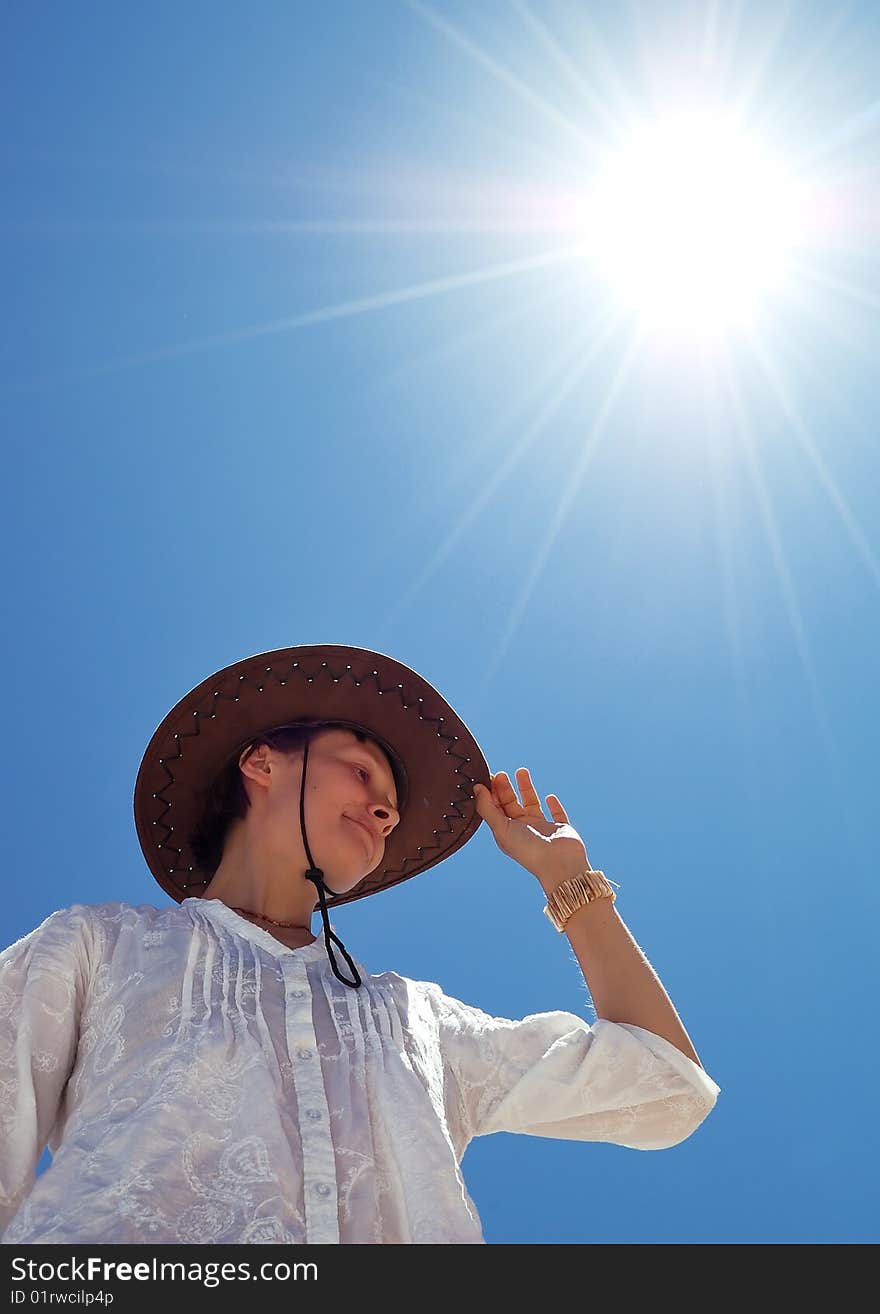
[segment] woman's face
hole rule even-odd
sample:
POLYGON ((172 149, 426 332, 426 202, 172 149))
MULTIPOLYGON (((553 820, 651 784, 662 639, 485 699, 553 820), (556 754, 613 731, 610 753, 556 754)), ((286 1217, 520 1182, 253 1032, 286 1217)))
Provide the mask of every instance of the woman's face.
MULTIPOLYGON (((328 888, 338 894, 349 890, 382 863, 388 838, 399 822, 396 788, 389 760, 383 750, 373 741, 359 742, 354 732, 343 727, 318 731, 309 743, 303 804, 306 833, 315 865, 323 871, 328 888)), ((261 845, 269 847, 271 858, 289 857, 303 873, 309 864, 300 829, 300 793, 303 755, 290 756, 262 744, 241 767, 249 782, 258 782, 262 789, 249 788, 252 805, 248 816, 259 828, 261 845)))

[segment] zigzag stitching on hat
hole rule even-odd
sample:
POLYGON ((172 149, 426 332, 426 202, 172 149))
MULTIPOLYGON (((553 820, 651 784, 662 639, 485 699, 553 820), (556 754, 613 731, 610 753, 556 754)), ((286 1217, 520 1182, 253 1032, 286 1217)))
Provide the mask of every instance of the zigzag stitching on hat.
MULTIPOLYGON (((419 708, 418 699, 407 703, 400 685, 396 684, 384 689, 380 687, 377 673, 371 672, 359 682, 362 684, 366 678, 372 680, 378 693, 383 696, 387 693, 397 695, 404 710, 415 708, 421 721, 438 727, 444 719, 442 716, 428 716, 419 708)), ((452 746, 457 742, 457 737, 438 728, 437 736, 448 741, 447 756, 458 756, 460 765, 455 768, 456 772, 464 774, 468 784, 472 786, 474 781, 462 770, 467 760, 464 755, 457 754, 452 746)), ((309 678, 314 679, 325 669, 332 676, 332 668, 326 663, 322 663, 316 672, 309 678)), ((332 677, 338 681, 346 676, 356 682, 354 672, 347 669, 340 675, 332 677)), ((298 663, 293 663, 289 669, 300 672, 302 668, 298 663)), ((456 806, 453 802, 449 806, 456 806)))
MULTIPOLYGON (((173 804, 164 797, 164 791, 175 783, 175 777, 168 765, 169 760, 166 756, 160 763, 164 768, 169 778, 165 785, 156 791, 156 795, 166 806, 156 823, 166 831, 161 844, 163 850, 174 852, 179 856, 182 852, 182 848, 177 848, 166 842, 174 829, 162 820, 173 804)), ((176 752, 171 761, 181 760, 183 756, 181 749, 181 740, 197 737, 200 733, 200 720, 201 714, 196 710, 193 717, 194 723, 194 730, 177 732, 174 737, 176 752)))
MULTIPOLYGON (((372 679, 379 695, 396 693, 404 710, 415 708, 421 721, 436 726, 438 737, 447 741, 446 755, 460 760, 454 771, 464 776, 464 780, 458 782, 458 789, 463 790, 473 786, 473 780, 463 769, 467 761, 466 756, 456 753, 453 746, 457 741, 457 737, 439 728, 444 718, 440 716, 427 716, 421 710, 418 699, 407 703, 399 683, 382 690, 376 671, 371 673, 363 679, 372 679)), ((175 783, 175 777, 168 767, 168 759, 162 761, 169 779, 156 793, 165 805, 164 811, 156 820, 165 832, 161 847, 180 855, 182 850, 166 842, 174 829, 162 820, 172 805, 163 795, 164 791, 175 783)), ((311 682, 326 670, 336 682, 347 676, 357 684, 355 673, 348 669, 333 678, 331 667, 323 661, 311 677, 305 674, 300 662, 292 662, 287 674, 298 673, 311 682)), ((175 739, 176 749, 175 760, 182 759, 181 740, 199 736, 201 715, 208 715, 196 709, 193 714, 194 728, 190 731, 178 732, 175 739)), ((407 856, 400 867, 383 869, 392 877, 405 878, 407 868, 419 859, 407 856)), ((238 696, 215 691, 213 706, 219 701, 238 702, 238 696)), ((239 681, 261 691, 254 677, 246 673, 239 676, 239 681)), ((467 820, 460 808, 460 801, 452 800, 448 805, 460 820, 467 820)), ((419 855, 441 848, 440 840, 435 844, 418 846, 419 855)), ((271 666, 259 674, 273 676, 281 683, 280 676, 271 666)), ((453 835, 453 826, 448 824, 436 833, 448 836, 453 835)), ((373 883, 378 890, 394 882, 384 880, 373 883)), ((184 888, 198 884, 205 885, 206 881, 189 882, 184 888)), ((329 907, 334 900, 328 900, 329 907)))
MULTIPOLYGON (((159 846, 164 850, 176 853, 179 858, 183 850, 167 843, 168 838, 172 832, 172 828, 162 819, 173 805, 164 796, 164 791, 175 783, 176 778, 167 766, 168 758, 159 763, 164 767, 169 778, 165 785, 156 791, 156 795, 165 805, 164 810, 156 820, 157 824, 166 832, 159 846)), ((174 760, 182 760, 181 739, 194 738, 200 734, 201 720, 203 715, 210 719, 213 714, 201 712, 198 708, 193 710, 194 730, 175 733, 176 752, 174 760)), ((218 701, 233 703, 238 701, 238 696, 215 691, 212 705, 215 709, 218 701)), ((196 885, 205 885, 209 882, 203 879, 199 881, 183 882, 183 888, 187 889, 196 885)), ((175 868, 172 867, 167 874, 174 875, 175 868)), ((248 677, 243 676, 242 680, 247 683, 248 677)))
MULTIPOLYGON (((384 690, 380 687, 378 674, 372 671, 367 678, 373 681, 377 691, 382 697, 386 693, 397 694, 404 709, 415 708, 422 722, 436 726, 438 738, 447 740, 448 746, 446 750, 448 756, 458 756, 460 765, 455 767, 456 773, 461 773, 466 760, 464 756, 456 753, 453 747, 456 741, 456 737, 443 731, 439 727, 444 718, 440 716, 426 716, 419 707, 418 701, 406 703, 400 684, 390 686, 384 690)), ((398 868, 385 868, 384 871, 399 878, 406 878, 406 868, 419 860, 424 853, 439 849, 441 845, 439 840, 434 845, 418 846, 419 857, 406 857, 398 868)), ((465 820, 464 816, 459 810, 459 803, 453 800, 448 805, 460 819, 465 820)), ((452 826, 448 824, 445 828, 441 828, 438 832, 450 836, 454 833, 452 826)), ((383 888, 389 884, 388 879, 373 883, 376 889, 383 888)), ((331 670, 327 663, 322 663, 321 670, 331 670)), ((354 680, 354 673, 350 671, 345 672, 354 680)), ((464 783, 460 782, 458 788, 465 789, 464 783)), ((468 784, 473 785, 473 780, 468 777, 468 784)))

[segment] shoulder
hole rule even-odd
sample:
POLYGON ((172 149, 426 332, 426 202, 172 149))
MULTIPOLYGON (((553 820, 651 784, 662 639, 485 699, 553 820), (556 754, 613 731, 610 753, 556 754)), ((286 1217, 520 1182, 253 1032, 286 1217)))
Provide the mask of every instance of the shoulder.
POLYGON ((410 978, 391 970, 387 970, 380 973, 370 973, 368 977, 370 984, 383 991, 392 993, 404 997, 410 996, 431 997, 437 993, 442 994, 441 987, 436 983, 410 978))
POLYGON ((491 1012, 473 1003, 465 1001, 449 993, 438 982, 405 977, 393 971, 370 978, 379 984, 379 988, 390 993, 405 1006, 409 1016, 432 1022, 437 1033, 448 1040, 463 1039, 485 1042, 491 1039, 499 1044, 518 1043, 525 1037, 544 1038, 548 1046, 558 1037, 576 1033, 589 1032, 593 1029, 587 1020, 569 1011, 553 1010, 512 1017, 491 1012))
POLYGON ((405 1005, 410 1013, 417 1012, 423 1016, 430 1016, 439 1024, 461 1025, 467 1019, 471 1024, 491 1019, 484 1011, 447 993, 438 982, 407 977, 393 971, 387 971, 370 977, 370 981, 378 990, 405 1005))
POLYGON ((20 937, 4 947, 0 960, 4 962, 12 958, 20 958, 38 948, 54 943, 70 943, 76 940, 85 940, 89 938, 92 928, 91 906, 82 904, 74 904, 54 910, 47 915, 42 921, 20 937))
POLYGON ((132 930, 153 929, 170 921, 187 921, 187 913, 176 904, 164 909, 147 904, 137 905, 123 901, 107 901, 99 903, 73 903, 55 910, 46 916, 42 922, 3 950, 0 962, 11 956, 18 957, 29 951, 55 945, 70 948, 82 945, 89 955, 98 953, 127 929, 132 930))

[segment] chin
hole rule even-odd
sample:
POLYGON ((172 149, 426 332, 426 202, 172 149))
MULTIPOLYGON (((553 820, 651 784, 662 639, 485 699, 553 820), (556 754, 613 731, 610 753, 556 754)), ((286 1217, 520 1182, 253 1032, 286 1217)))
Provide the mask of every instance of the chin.
POLYGON ((346 876, 337 875, 335 879, 331 879, 328 883, 328 888, 332 885, 334 894, 347 894, 353 889, 375 869, 375 865, 366 870, 360 870, 346 876))

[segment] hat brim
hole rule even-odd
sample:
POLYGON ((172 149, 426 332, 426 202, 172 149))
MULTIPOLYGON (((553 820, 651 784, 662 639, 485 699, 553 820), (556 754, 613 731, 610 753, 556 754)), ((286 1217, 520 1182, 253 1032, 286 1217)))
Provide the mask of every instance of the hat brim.
POLYGON ((206 678, 179 701, 155 730, 141 762, 134 789, 134 818, 138 838, 148 866, 161 887, 177 901, 202 892, 214 874, 199 869, 190 847, 190 837, 199 819, 211 784, 234 752, 270 728, 305 716, 345 722, 362 728, 399 758, 406 772, 406 799, 400 820, 387 841, 381 864, 347 892, 326 897, 329 908, 388 889, 444 861, 470 839, 482 822, 474 803, 473 782, 489 783, 489 768, 475 737, 452 707, 423 677, 395 659, 367 649, 338 645, 306 645, 274 650, 243 659, 206 678))

